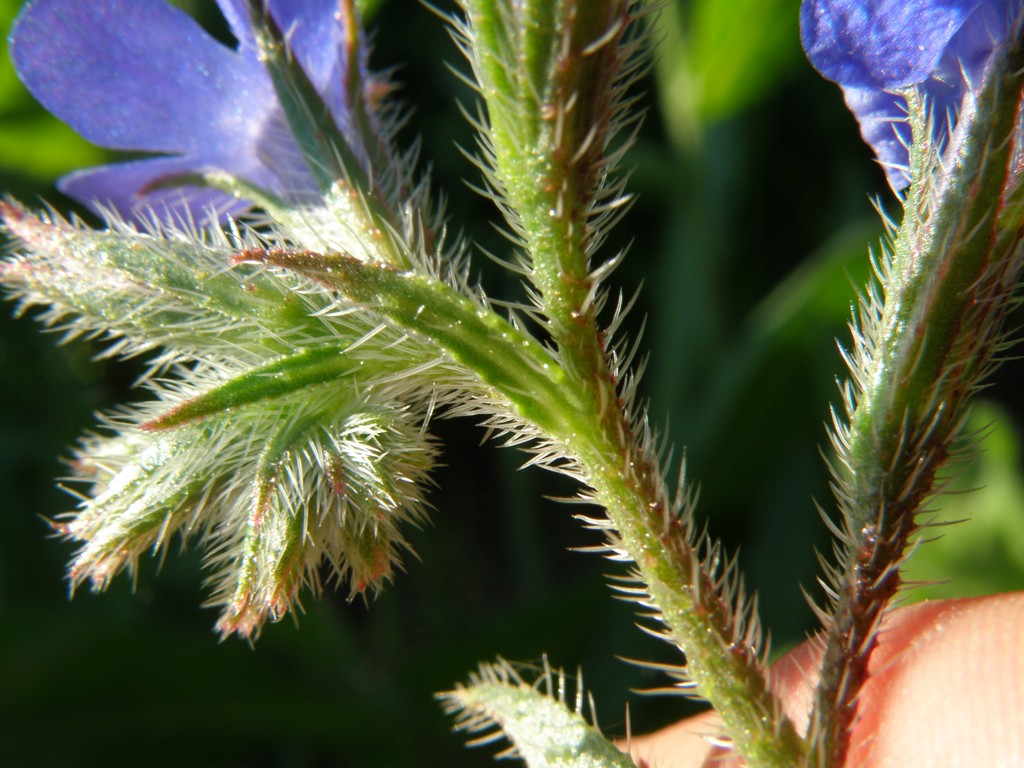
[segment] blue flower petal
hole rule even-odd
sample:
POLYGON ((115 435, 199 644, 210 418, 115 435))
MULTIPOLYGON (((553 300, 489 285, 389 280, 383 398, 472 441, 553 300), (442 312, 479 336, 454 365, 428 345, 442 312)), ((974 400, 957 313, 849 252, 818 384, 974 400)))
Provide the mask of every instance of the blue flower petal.
POLYGON ((883 167, 894 190, 900 190, 909 185, 909 158, 908 149, 911 139, 909 126, 906 121, 906 103, 904 98, 887 91, 867 88, 844 88, 843 93, 846 104, 857 118, 862 138, 874 151, 879 163, 883 167))
POLYGON ((257 62, 215 42, 190 16, 160 0, 37 0, 26 7, 16 23, 12 37, 12 57, 20 77, 35 97, 49 110, 91 142, 113 149, 176 153, 196 153, 216 148, 230 155, 238 155, 239 145, 254 142, 263 118, 275 100, 271 85, 257 62))
MULTIPOLYGON (((290 42, 293 51, 307 76, 324 98, 339 128, 345 133, 348 126, 348 116, 346 88, 347 77, 345 56, 347 31, 344 25, 346 15, 342 12, 341 5, 352 0, 267 0, 269 11, 290 42)), ((217 0, 223 14, 243 47, 254 45, 251 27, 248 22, 247 0, 217 0)))
POLYGON ((961 88, 961 92, 978 87, 986 66, 994 51, 1006 38, 1014 21, 1014 17, 1024 6, 1021 0, 983 0, 967 18, 947 46, 937 67, 931 73, 931 80, 944 83, 951 88, 961 88))
MULTIPOLYGON (((201 221, 208 210, 239 212, 246 204, 211 190, 145 190, 151 183, 167 177, 215 169, 232 174, 295 204, 315 199, 316 185, 291 135, 272 84, 255 51, 245 0, 217 0, 240 44, 237 51, 219 44, 185 13, 161 0, 34 0, 22 10, 11 37, 12 57, 22 81, 43 105, 91 142, 113 149, 142 151, 169 155, 78 172, 61 181, 63 191, 95 209, 113 207, 125 216, 138 215, 149 206, 170 216, 190 215, 201 221)), ((322 89, 338 123, 345 128, 344 30, 335 0, 271 0, 271 8, 282 27, 290 32, 294 52, 317 87, 322 89)))
POLYGON ((937 66, 947 45, 968 16, 979 4, 979 0, 877 0, 871 3, 860 0, 805 0, 801 9, 801 35, 804 48, 810 60, 822 75, 842 85, 863 88, 892 89, 923 81, 937 66))
POLYGON ((969 90, 978 86, 993 52, 1007 35, 1015 12, 1023 5, 1021 0, 804 0, 801 10, 801 32, 804 48, 817 70, 842 87, 846 103, 858 119, 864 140, 873 148, 895 191, 909 184, 908 167, 909 130, 906 124, 906 102, 893 91, 909 86, 918 85, 932 114, 933 142, 944 148, 969 90))
POLYGON ((160 157, 113 164, 77 171, 62 178, 57 184, 60 191, 100 213, 105 209, 114 209, 123 216, 145 221, 154 217, 160 221, 172 221, 190 218, 197 222, 215 221, 225 216, 240 214, 250 206, 247 202, 213 189, 193 187, 179 187, 142 192, 149 187, 167 178, 197 171, 194 158, 160 157))

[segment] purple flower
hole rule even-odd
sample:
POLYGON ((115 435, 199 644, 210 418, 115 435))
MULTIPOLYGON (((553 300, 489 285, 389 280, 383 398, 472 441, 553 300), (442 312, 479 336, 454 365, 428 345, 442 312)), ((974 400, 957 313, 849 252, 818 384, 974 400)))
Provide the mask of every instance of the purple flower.
MULTIPOLYGON (((156 183, 179 175, 217 170, 231 174, 294 204, 315 199, 318 189, 292 136, 268 74, 258 60, 245 0, 216 0, 239 44, 237 50, 224 46, 205 32, 188 14, 160 0, 34 0, 23 9, 11 35, 12 57, 19 76, 33 95, 50 111, 91 142, 107 148, 154 155, 72 173, 59 181, 61 191, 93 208, 112 207, 124 216, 146 218, 150 210, 161 218, 186 215, 201 220, 214 210, 215 216, 239 212, 249 204, 223 192, 203 187, 151 188, 156 183)), ((322 95, 341 131, 348 132, 345 104, 346 28, 339 0, 269 0, 270 11, 279 26, 287 32, 294 55, 322 95)))
POLYGON ((804 0, 801 9, 801 38, 808 57, 819 73, 841 85, 847 105, 858 119, 864 140, 873 148, 894 189, 898 191, 909 185, 908 152, 911 131, 906 123, 906 101, 894 91, 910 86, 920 86, 933 116, 935 139, 942 148, 969 89, 977 87, 994 50, 1007 37, 1021 8, 1021 0, 804 0))

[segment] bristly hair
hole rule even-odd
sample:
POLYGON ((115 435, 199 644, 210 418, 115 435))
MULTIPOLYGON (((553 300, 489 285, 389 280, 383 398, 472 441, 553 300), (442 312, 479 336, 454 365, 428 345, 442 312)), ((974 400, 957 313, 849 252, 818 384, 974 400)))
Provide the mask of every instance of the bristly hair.
POLYGON ((872 259, 875 280, 863 291, 851 327, 852 349, 843 351, 850 377, 840 385, 843 413, 833 410, 830 436, 834 457, 829 463, 840 520, 827 523, 835 536, 834 563, 822 560, 827 607, 814 606, 825 627, 827 639, 811 734, 820 751, 838 764, 844 759, 848 727, 881 619, 900 586, 900 568, 909 553, 908 544, 931 500, 943 491, 951 461, 964 450, 963 431, 971 399, 1003 357, 1012 340, 1004 321, 1020 300, 1016 293, 1024 260, 1024 199, 1018 177, 1021 47, 1008 47, 1004 59, 993 65, 980 92, 968 94, 946 146, 936 142, 930 105, 914 91, 906 93, 913 139, 909 152, 912 183, 903 202, 904 220, 898 228, 886 218, 887 238, 872 259))
POLYGON ((561 670, 552 669, 545 656, 540 665, 514 665, 503 659, 491 664, 481 664, 477 672, 471 675, 468 683, 438 696, 447 713, 456 715, 456 728, 473 736, 469 746, 481 746, 507 738, 512 745, 498 754, 498 758, 519 758, 532 768, 588 768, 597 765, 613 768, 633 768, 632 759, 604 737, 598 728, 593 700, 585 695, 581 679, 577 679, 574 694, 570 688, 568 676, 561 670), (585 702, 590 713, 589 724, 584 714, 585 702))
POLYGON ((0 266, 2 281, 24 308, 43 306, 42 320, 71 339, 83 336, 106 340, 105 355, 152 355, 144 381, 151 399, 104 418, 102 434, 85 438, 71 462, 73 484, 86 486, 78 511, 59 518, 56 530, 81 545, 69 569, 72 588, 85 581, 102 590, 122 567, 132 572, 144 551, 163 552, 176 532, 205 539, 215 603, 226 607, 219 628, 255 637, 263 621, 285 615, 304 586, 319 590, 319 565, 324 561, 356 593, 378 588, 398 564, 404 544, 401 523, 419 524, 425 517, 425 489, 437 450, 424 425, 438 390, 454 389, 463 377, 434 348, 341 304, 333 293, 282 271, 230 263, 235 248, 261 243, 259 234, 237 226, 231 231, 180 228, 163 221, 142 231, 112 215, 107 231, 95 231, 49 214, 36 215, 6 202, 0 208, 5 229, 16 238, 15 254, 0 266))
MULTIPOLYGON (((615 18, 605 30, 576 54, 588 58, 608 47, 617 63, 606 95, 607 107, 603 112, 600 104, 586 107, 602 114, 585 130, 570 132, 569 125, 585 100, 576 90, 550 95, 552 101, 543 103, 545 122, 553 126, 550 140, 580 183, 574 193, 583 196, 573 204, 582 203, 582 227, 580 245, 588 260, 599 252, 612 228, 621 220, 630 207, 631 197, 625 190, 628 174, 620 172, 622 161, 632 145, 644 115, 632 88, 650 66, 649 28, 644 17, 651 12, 649 4, 636 0, 627 0, 621 16, 615 18)), ((486 111, 481 103, 472 109, 463 107, 463 114, 476 130, 477 153, 464 152, 483 177, 482 186, 474 187, 500 210, 507 227, 505 233, 517 250, 513 270, 533 280, 537 266, 530 248, 530 228, 523 220, 523 211, 503 174, 493 136, 496 128, 518 145, 516 150, 527 153, 526 137, 518 135, 532 123, 525 101, 490 94, 491 108, 486 111)), ((476 31, 468 18, 449 17, 451 35, 470 64, 471 74, 455 73, 484 99, 480 84, 487 82, 486 67, 480 58, 482 47, 475 45, 476 31)), ((592 305, 603 305, 602 284, 621 260, 621 253, 589 273, 590 297, 578 311, 589 312, 592 305)), ((518 313, 535 321, 547 330, 551 320, 544 305, 542 285, 526 286, 531 303, 514 307, 518 313)), ((509 80, 527 80, 515 48, 510 45, 500 52, 497 64, 509 80)), ((513 3, 499 3, 509 33, 518 29, 513 3)), ((562 30, 557 55, 565 57, 573 44, 571 27, 562 30)), ((567 190, 561 190, 549 213, 557 218, 560 208, 570 203, 567 190)), ((545 95, 530 91, 531 101, 537 101, 545 95)))
POLYGON ((627 582, 616 589, 666 626, 656 633, 686 652, 689 668, 671 669, 686 690, 717 699, 719 673, 742 678, 764 713, 755 727, 767 742, 783 732, 791 745, 797 737, 762 684, 766 648, 753 599, 746 596, 735 561, 724 558, 721 546, 694 523, 694 496, 679 471, 679 490, 672 496, 665 479, 676 474, 636 392, 644 362, 635 365, 639 341, 620 339, 617 334, 632 303, 619 298, 610 322, 602 331, 598 320, 608 299, 603 284, 621 260, 622 253, 592 267, 611 230, 630 206, 624 187, 627 176, 617 171, 643 117, 630 88, 649 66, 650 4, 627 1, 609 6, 601 28, 582 28, 570 11, 549 27, 559 30, 545 37, 543 21, 518 19, 523 7, 510 2, 464 3, 465 18, 452 21, 453 36, 469 62, 472 75, 462 78, 479 93, 482 105, 467 116, 479 133, 476 163, 484 178, 482 193, 494 202, 505 219, 509 238, 518 251, 512 268, 530 281, 527 291, 532 304, 515 310, 539 324, 550 341, 549 350, 601 424, 602 460, 578 455, 579 445, 569 446, 573 472, 586 488, 573 501, 593 504, 607 513, 578 518, 606 535, 606 543, 592 549, 634 566, 627 582), (689 610, 705 617, 712 630, 701 637, 687 629, 689 610), (610 473, 644 503, 624 502, 610 473), (662 549, 656 568, 646 561, 651 540, 662 549), (730 659, 728 672, 715 660, 730 659), (531 65, 545 74, 535 79, 531 65), (520 39, 532 35, 529 49, 520 39), (586 80, 579 73, 593 66, 586 80))

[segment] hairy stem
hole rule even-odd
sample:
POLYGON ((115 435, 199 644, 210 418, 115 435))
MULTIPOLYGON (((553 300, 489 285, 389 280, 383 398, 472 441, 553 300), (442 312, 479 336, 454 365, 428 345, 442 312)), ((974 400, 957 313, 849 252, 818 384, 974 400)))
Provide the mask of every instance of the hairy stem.
POLYGON ((848 735, 882 615, 900 584, 899 569, 910 537, 918 528, 917 514, 936 488, 936 473, 946 464, 965 418, 968 399, 995 364, 993 356, 1005 342, 1002 322, 1012 303, 1021 263, 1021 209, 1018 191, 1012 191, 1017 149, 1014 138, 1020 107, 1022 50, 1015 46, 993 69, 975 105, 965 109, 944 159, 931 147, 927 108, 912 93, 908 96, 914 139, 911 161, 915 181, 905 202, 905 217, 891 252, 880 265, 883 302, 862 306, 860 328, 849 360, 854 381, 845 392, 849 423, 836 425, 836 486, 842 518, 840 563, 830 570, 834 614, 827 618, 826 644, 812 725, 816 764, 843 766, 849 748, 848 735))
POLYGON ((591 399, 580 395, 560 365, 541 347, 493 312, 484 310, 437 280, 336 254, 275 250, 244 252, 238 259, 260 261, 296 271, 382 314, 402 328, 430 340, 475 373, 485 385, 507 399, 518 416, 541 430, 573 465, 575 474, 592 487, 592 501, 606 509, 608 532, 615 550, 635 561, 637 576, 644 583, 645 602, 658 611, 667 628, 666 637, 687 655, 687 676, 697 692, 717 707, 738 751, 755 766, 793 766, 802 758, 802 742, 767 690, 762 670, 756 621, 743 622, 743 599, 729 569, 721 571, 717 546, 700 553, 692 525, 690 498, 672 501, 650 447, 620 411, 613 380, 601 381, 595 396, 607 398, 604 407, 594 409, 591 399))
POLYGON ((643 65, 630 25, 646 10, 642 4, 621 0, 525 0, 465 0, 467 20, 462 36, 487 110, 486 141, 492 189, 525 253, 536 301, 566 380, 561 389, 576 396, 560 421, 568 430, 554 435, 579 467, 577 474, 592 490, 589 499, 606 510, 607 519, 590 521, 607 532, 611 548, 636 564, 636 576, 645 586, 634 593, 666 623, 665 636, 686 654, 688 683, 718 709, 738 751, 753 765, 790 766, 802 755, 802 741, 779 711, 764 682, 758 624, 733 572, 719 563, 720 549, 695 534, 690 497, 671 499, 645 414, 633 412, 634 381, 627 378, 628 359, 600 327, 601 282, 615 262, 592 271, 590 260, 628 202, 612 172, 623 150, 613 141, 636 116, 626 90, 643 65))

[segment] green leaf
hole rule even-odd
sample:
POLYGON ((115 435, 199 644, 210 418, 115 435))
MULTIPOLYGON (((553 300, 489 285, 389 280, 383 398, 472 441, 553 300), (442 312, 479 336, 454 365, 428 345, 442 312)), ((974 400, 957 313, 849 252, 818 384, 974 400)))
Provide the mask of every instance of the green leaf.
POLYGON ((128 355, 163 347, 179 359, 188 356, 205 359, 218 355, 255 364, 325 341, 359 340, 374 327, 345 317, 318 317, 334 300, 325 293, 296 294, 280 279, 248 269, 226 268, 232 245, 218 230, 202 233, 173 229, 150 233, 134 230, 115 221, 107 231, 95 231, 45 214, 37 215, 17 205, 0 203, 0 226, 16 239, 19 255, 0 264, 0 281, 27 306, 50 306, 41 315, 45 323, 61 323, 67 337, 95 333, 111 340, 114 353, 128 355))
POLYGON ((522 417, 553 434, 563 434, 570 429, 566 422, 582 408, 560 386, 565 380, 564 371, 542 345, 498 315, 439 280, 412 272, 401 272, 382 264, 367 264, 346 254, 276 249, 267 250, 251 249, 239 253, 233 260, 237 263, 257 261, 296 272, 388 318, 402 329, 431 342, 474 373, 485 383, 509 399, 522 417))
POLYGON ((330 346, 301 351, 258 367, 251 368, 219 385, 177 405, 165 413, 142 426, 147 429, 167 429, 226 410, 257 402, 264 399, 278 397, 333 380, 359 369, 359 361, 346 355, 347 347, 330 346))
POLYGON ((588 723, 582 714, 582 689, 577 690, 573 709, 566 705, 566 678, 564 673, 552 671, 545 660, 543 672, 535 683, 527 683, 516 669, 506 661, 500 660, 495 664, 481 665, 478 673, 471 676, 469 684, 438 696, 447 712, 458 715, 457 729, 482 735, 470 743, 478 745, 497 739, 503 732, 514 748, 501 756, 517 755, 531 768, 634 768, 633 760, 602 735, 597 727, 588 723))

